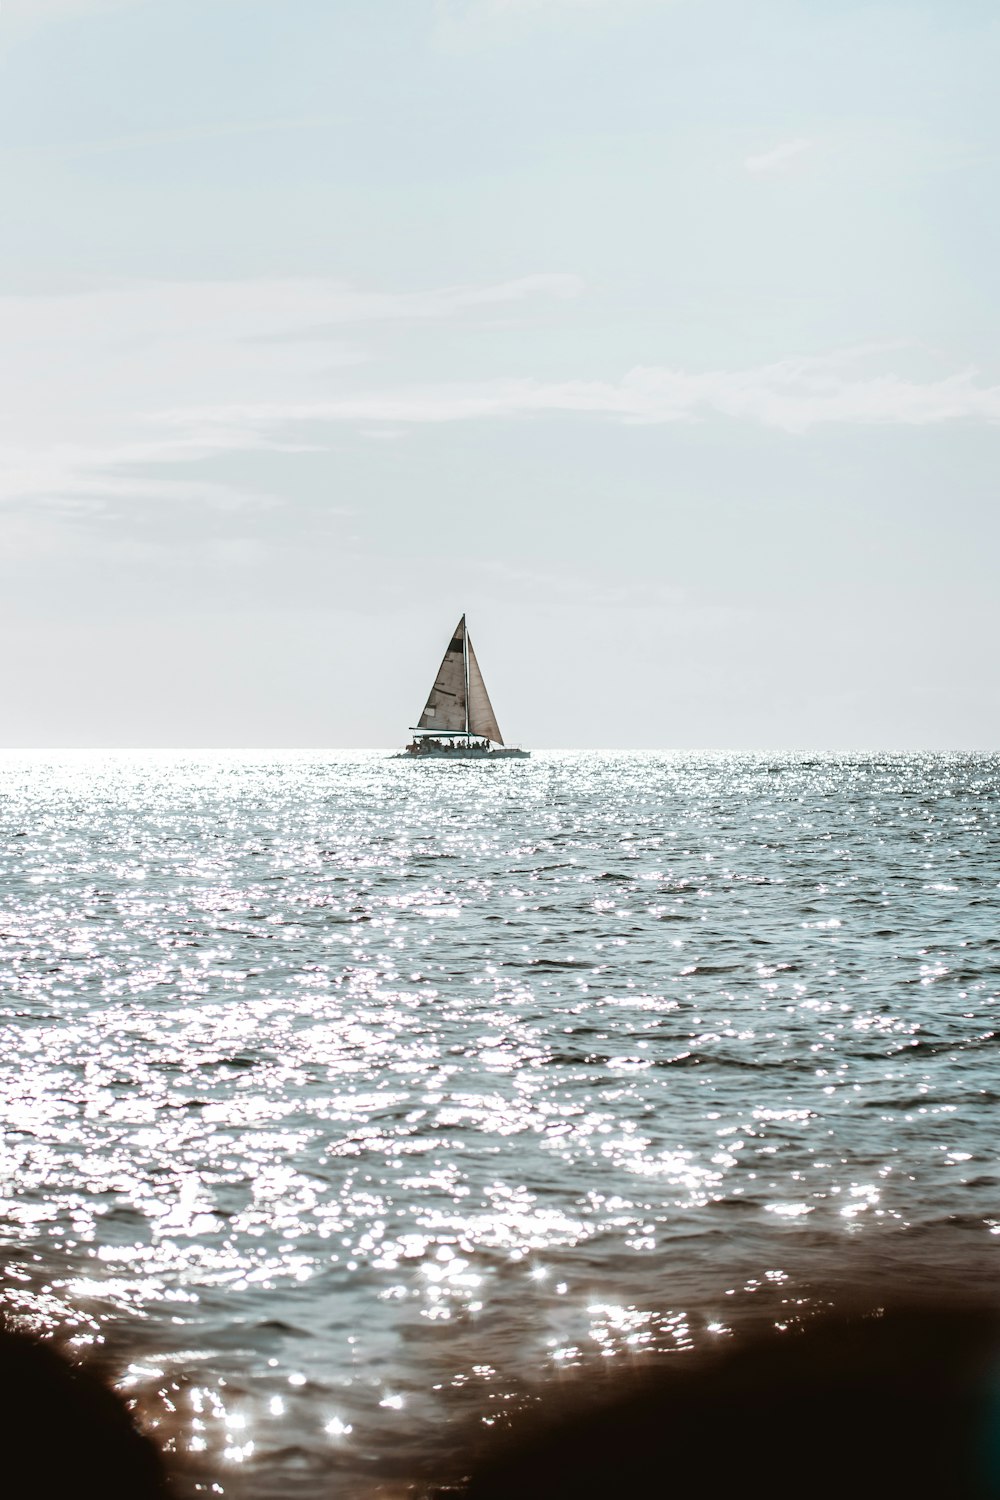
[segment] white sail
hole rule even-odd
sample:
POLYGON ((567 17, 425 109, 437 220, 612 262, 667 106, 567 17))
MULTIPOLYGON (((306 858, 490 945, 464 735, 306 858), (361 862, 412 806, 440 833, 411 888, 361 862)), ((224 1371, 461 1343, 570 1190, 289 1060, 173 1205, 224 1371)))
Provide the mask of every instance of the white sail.
POLYGON ((465 650, 466 631, 464 614, 449 644, 417 727, 423 729, 450 732, 464 732, 468 729, 467 714, 465 650))
POLYGON ((468 682, 469 728, 473 734, 482 736, 502 746, 503 741, 470 638, 466 637, 466 645, 468 664, 468 682))

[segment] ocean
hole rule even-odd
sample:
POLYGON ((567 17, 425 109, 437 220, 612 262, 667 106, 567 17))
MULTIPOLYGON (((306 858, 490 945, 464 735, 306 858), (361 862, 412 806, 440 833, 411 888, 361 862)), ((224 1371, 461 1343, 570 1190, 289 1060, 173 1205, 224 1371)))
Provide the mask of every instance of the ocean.
POLYGON ((992 1285, 1000 1242, 1000 1169, 996 1137, 1000 1044, 1000 757, 762 755, 538 752, 526 763, 415 763, 383 753, 11 753, 0 763, 3 1154, 0 1181, 4 1308, 106 1363, 142 1421, 170 1449, 190 1492, 240 1497, 405 1495, 412 1481, 455 1479, 457 1434, 494 1426, 539 1390, 603 1381, 656 1355, 706 1347, 752 1314, 786 1327, 859 1284, 992 1285))

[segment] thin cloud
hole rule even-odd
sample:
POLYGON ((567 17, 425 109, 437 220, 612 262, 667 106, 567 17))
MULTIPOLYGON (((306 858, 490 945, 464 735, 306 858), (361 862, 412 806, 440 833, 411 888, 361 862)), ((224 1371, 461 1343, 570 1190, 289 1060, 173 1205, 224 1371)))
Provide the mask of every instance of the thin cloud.
POLYGON ((300 452, 305 445, 287 443, 243 430, 236 434, 221 429, 200 441, 186 434, 158 441, 87 444, 77 443, 55 444, 47 448, 5 446, 0 449, 0 498, 9 501, 50 501, 86 497, 123 500, 143 498, 197 500, 215 508, 228 510, 273 503, 263 492, 242 491, 225 484, 186 475, 175 478, 170 469, 217 457, 226 452, 300 452), (159 468, 160 474, 154 477, 142 471, 159 468))
MULTIPOLYGON (((234 428, 216 415, 221 402, 234 399, 240 411, 269 402, 279 390, 300 403, 308 394, 327 389, 370 356, 357 342, 366 327, 401 325, 433 326, 469 319, 478 324, 485 308, 492 314, 536 300, 577 297, 583 285, 575 276, 539 273, 492 284, 455 286, 402 293, 370 291, 325 279, 251 280, 236 282, 137 282, 59 295, 0 296, 0 340, 5 356, 0 368, 0 500, 56 498, 100 492, 119 498, 143 469, 196 464, 258 448, 287 453, 309 449, 296 435, 270 435, 242 421, 234 428), (149 412, 183 403, 193 410, 182 424, 165 424, 150 417, 149 412)), ((161 493, 191 494, 189 479, 165 476, 161 493)))
MULTIPOLYGON (((554 12, 560 14, 589 12, 603 8, 612 9, 619 7, 623 0, 436 0, 435 12, 439 23, 447 25, 474 23, 486 19, 525 15, 540 15, 554 12)), ((659 0, 659 3, 672 3, 672 0, 659 0)))
MULTIPOLYGON (((973 370, 914 375, 913 350, 897 344, 796 357, 740 369, 697 369, 639 365, 616 378, 461 378, 483 368, 485 312, 492 321, 516 308, 519 324, 536 303, 576 297, 583 287, 578 277, 544 272, 486 285, 463 284, 423 291, 378 292, 320 279, 213 283, 134 283, 61 296, 0 297, 0 500, 51 503, 102 498, 119 510, 129 497, 233 506, 268 503, 252 474, 275 471, 243 462, 246 490, 232 482, 242 461, 258 452, 290 456, 324 447, 350 427, 362 439, 396 437, 418 426, 565 419, 624 424, 735 421, 798 434, 830 423, 868 427, 1000 422, 1000 390, 973 370), (393 326, 414 331, 433 340, 443 325, 465 326, 468 343, 449 339, 454 379, 401 381, 389 375, 393 326), (224 481, 206 464, 228 464, 224 481)), ((407 361, 414 360, 414 333, 407 335, 407 361)))
POLYGON ((673 7, 677 0, 435 0, 435 32, 443 45, 464 48, 522 36, 540 26, 564 25, 594 17, 603 17, 605 22, 617 22, 626 10, 651 9, 673 7))
POLYGON ((388 321, 430 321, 451 318, 468 308, 516 302, 535 296, 569 299, 581 294, 584 282, 575 275, 540 273, 486 285, 461 284, 415 292, 370 292, 343 282, 319 278, 170 282, 128 282, 109 287, 49 296, 0 296, 0 330, 6 347, 22 338, 33 342, 62 335, 94 343, 96 328, 105 330, 105 343, 146 338, 174 343, 182 336, 242 338, 292 331, 296 328, 388 321))
POLYGON ((798 138, 781 143, 765 153, 748 156, 744 164, 747 171, 755 175, 777 174, 786 170, 816 145, 815 141, 808 138, 798 138))
POLYGON ((104 11, 108 11, 144 3, 144 0, 0 0, 0 25, 7 23, 16 23, 21 26, 104 11))
POLYGON ((548 11, 571 12, 583 12, 605 7, 616 7, 621 0, 439 0, 439 14, 454 17, 466 17, 485 14, 492 15, 539 13, 548 11))
POLYGON ((161 414, 167 424, 222 423, 231 431, 329 423, 413 425, 512 419, 546 415, 609 418, 633 425, 701 421, 712 417, 749 422, 795 434, 833 423, 872 426, 938 425, 955 422, 1000 423, 1000 386, 981 384, 972 369, 925 381, 910 380, 891 371, 869 375, 855 370, 857 350, 819 358, 792 358, 744 370, 696 372, 654 366, 636 367, 620 380, 543 382, 529 379, 422 387, 346 395, 333 400, 297 404, 274 402, 250 406, 227 405, 198 412, 183 409, 161 414))
POLYGON ((71 157, 97 156, 163 146, 183 145, 212 139, 322 128, 336 122, 330 115, 310 115, 273 119, 223 122, 173 129, 129 133, 117 136, 50 144, 0 147, 4 155, 14 156, 71 157))

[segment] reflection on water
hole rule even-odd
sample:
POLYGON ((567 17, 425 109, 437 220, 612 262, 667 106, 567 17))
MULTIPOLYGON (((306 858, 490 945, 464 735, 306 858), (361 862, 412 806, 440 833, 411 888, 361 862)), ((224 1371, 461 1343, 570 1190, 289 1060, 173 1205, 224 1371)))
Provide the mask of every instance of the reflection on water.
POLYGON ((777 1318, 799 1316, 803 1275, 841 1268, 849 1248, 874 1261, 915 1245, 991 1266, 999 1225, 995 1155, 998 842, 996 758, 902 757, 874 760, 588 754, 492 765, 410 764, 375 755, 13 757, 0 765, 5 905, 1 942, 5 1131, 0 1178, 8 1262, 6 1305, 118 1353, 123 1387, 226 1494, 319 1493, 332 1474, 353 1494, 416 1471, 457 1411, 495 1422, 540 1375, 723 1338, 742 1308, 769 1296, 777 1318))

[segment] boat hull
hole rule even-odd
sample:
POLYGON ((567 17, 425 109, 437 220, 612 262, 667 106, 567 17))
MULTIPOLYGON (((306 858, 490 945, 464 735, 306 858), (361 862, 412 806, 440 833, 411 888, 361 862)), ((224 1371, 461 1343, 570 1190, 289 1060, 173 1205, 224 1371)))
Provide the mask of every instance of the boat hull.
POLYGON ((493 761, 509 759, 530 759, 530 752, 522 749, 510 747, 501 747, 488 749, 473 747, 456 747, 452 749, 438 748, 433 749, 405 750, 398 753, 394 758, 417 762, 433 760, 450 761, 468 760, 481 761, 493 761))

